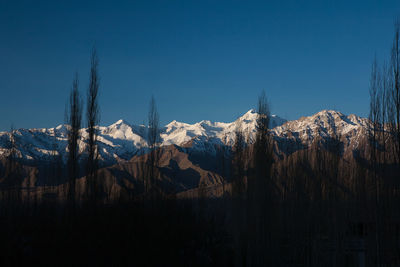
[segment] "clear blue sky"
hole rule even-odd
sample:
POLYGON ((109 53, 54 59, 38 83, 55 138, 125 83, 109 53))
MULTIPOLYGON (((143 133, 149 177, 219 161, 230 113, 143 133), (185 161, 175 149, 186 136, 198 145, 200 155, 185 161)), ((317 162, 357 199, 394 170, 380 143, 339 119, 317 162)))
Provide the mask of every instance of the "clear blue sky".
POLYGON ((174 119, 190 123, 205 119, 220 121, 231 121, 254 106, 261 90, 265 89, 271 104, 272 113, 291 119, 317 112, 322 109, 337 109, 347 114, 352 113, 364 116, 368 115, 368 86, 371 63, 376 53, 378 59, 387 58, 392 41, 394 17, 400 16, 400 1, 280 1, 89 1, 36 1, 0 0, 0 130, 7 130, 13 122, 16 128, 51 127, 64 122, 64 111, 75 71, 80 75, 80 88, 84 94, 88 84, 90 47, 96 45, 100 59, 101 91, 101 125, 108 125, 121 118, 133 123, 140 123, 146 120, 150 97, 154 93, 163 125, 174 119))

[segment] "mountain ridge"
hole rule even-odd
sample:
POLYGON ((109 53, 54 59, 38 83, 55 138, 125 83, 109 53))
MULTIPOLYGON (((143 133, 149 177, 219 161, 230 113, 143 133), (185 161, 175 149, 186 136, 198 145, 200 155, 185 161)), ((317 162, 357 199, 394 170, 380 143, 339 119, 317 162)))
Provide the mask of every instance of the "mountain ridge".
MULTIPOLYGON (((160 128, 160 146, 174 145, 183 146, 191 142, 190 148, 197 151, 215 153, 213 147, 223 145, 232 147, 235 137, 235 130, 238 126, 246 136, 249 143, 254 142, 257 114, 255 109, 251 109, 233 122, 214 122, 205 120, 192 124, 181 122, 174 120, 160 128)), ((288 121, 276 115, 271 115, 270 127, 272 136, 279 142, 284 142, 288 141, 306 145, 310 143, 318 136, 325 138, 333 134, 338 134, 345 140, 352 140, 346 145, 355 145, 355 140, 364 133, 368 125, 368 120, 352 114, 347 116, 336 110, 323 110, 311 116, 302 117, 297 120, 288 121)), ((98 135, 100 159, 107 164, 112 164, 122 160, 128 160, 135 155, 144 153, 148 150, 147 139, 147 127, 143 125, 133 125, 125 120, 121 119, 108 126, 99 126, 99 137, 98 135)), ((65 162, 67 153, 67 131, 68 125, 63 124, 52 128, 14 129, 17 147, 17 157, 24 160, 46 160, 59 155, 65 162)), ((0 157, 7 155, 10 139, 10 132, 0 132, 0 157)), ((80 152, 84 152, 87 145, 87 129, 82 127, 79 145, 80 152)))

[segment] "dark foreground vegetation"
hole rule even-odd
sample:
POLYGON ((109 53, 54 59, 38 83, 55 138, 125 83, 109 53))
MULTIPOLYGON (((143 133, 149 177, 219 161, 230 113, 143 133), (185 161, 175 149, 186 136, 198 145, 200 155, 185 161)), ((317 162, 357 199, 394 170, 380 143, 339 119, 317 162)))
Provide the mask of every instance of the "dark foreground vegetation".
POLYGON ((161 202, 133 203, 121 203, 110 205, 80 207, 74 208, 46 203, 34 207, 20 205, 3 209, 0 218, 1 253, 0 266, 24 266, 28 265, 41 266, 45 265, 50 266, 208 266, 229 265, 233 252, 224 222, 220 216, 201 216, 194 212, 191 201, 180 201, 166 200, 161 202))
POLYGON ((132 186, 125 184, 120 191, 112 191, 113 185, 105 183, 99 167, 97 145, 98 106, 97 102, 98 82, 96 53, 92 55, 91 79, 88 91, 87 112, 89 143, 85 158, 81 159, 78 143, 82 117, 82 105, 79 95, 77 78, 73 84, 67 117, 70 126, 68 134, 68 160, 57 172, 50 172, 47 179, 53 182, 40 185, 32 184, 16 155, 14 139, 11 131, 9 155, 1 164, 0 219, 0 265, 60 265, 72 266, 83 265, 192 266, 400 266, 400 24, 396 24, 394 41, 389 64, 381 67, 373 63, 370 90, 370 119, 368 131, 360 139, 360 149, 345 153, 342 146, 346 140, 333 131, 329 137, 316 138, 311 145, 279 158, 274 152, 275 142, 269 132, 269 110, 265 94, 259 97, 255 140, 248 142, 239 124, 235 132, 235 145, 224 154, 221 163, 227 171, 218 171, 224 179, 216 184, 223 190, 219 198, 210 198, 209 187, 202 183, 184 198, 163 186, 159 165, 160 157, 158 115, 154 99, 150 103, 148 130, 149 152, 143 157, 141 171, 132 186))

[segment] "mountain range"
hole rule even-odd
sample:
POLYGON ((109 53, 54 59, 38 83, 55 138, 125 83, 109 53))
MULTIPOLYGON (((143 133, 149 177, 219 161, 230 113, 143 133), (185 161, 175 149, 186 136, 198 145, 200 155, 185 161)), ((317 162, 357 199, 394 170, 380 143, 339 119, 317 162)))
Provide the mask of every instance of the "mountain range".
MULTIPOLYGON (((338 111, 330 110, 324 110, 308 117, 302 117, 297 120, 289 121, 272 114, 270 122, 271 134, 277 142, 276 153, 281 155, 289 154, 312 143, 317 138, 327 140, 337 135, 343 143, 344 151, 348 148, 357 149, 360 141, 365 134, 368 126, 368 120, 354 115, 347 116, 338 111)), ((247 142, 252 143, 255 136, 257 114, 254 110, 250 110, 233 122, 228 123, 222 122, 213 122, 205 120, 192 124, 174 121, 160 128, 159 142, 161 146, 175 145, 189 148, 195 151, 216 154, 215 148, 222 145, 230 147, 234 144, 235 130, 238 126, 245 135, 247 142)), ((130 124, 124 120, 120 120, 108 126, 99 126, 98 140, 100 160, 104 165, 110 165, 118 162, 130 160, 133 156, 143 154, 148 150, 147 133, 147 126, 130 124)), ((55 156, 60 156, 65 163, 68 151, 67 142, 67 133, 68 125, 60 125, 53 128, 45 128, 23 129, 14 130, 14 135, 17 151, 17 157, 24 161, 43 161, 50 160, 55 156)), ((0 132, 0 157, 7 155, 10 145, 10 132, 0 132)), ((82 128, 79 149, 84 155, 87 145, 88 132, 86 128, 82 128)))
MULTIPOLYGON (((252 109, 231 123, 203 121, 192 124, 173 121, 161 128, 159 138, 160 147, 159 174, 158 179, 162 189, 166 194, 171 194, 181 197, 193 197, 199 194, 201 188, 206 188, 206 196, 222 196, 229 185, 229 154, 235 141, 235 130, 239 128, 243 133, 247 143, 252 144, 255 139, 257 118, 258 114, 252 109)), ((16 183, 30 187, 34 185, 38 194, 45 192, 39 188, 48 185, 59 185, 55 188, 63 188, 68 180, 67 171, 62 165, 66 163, 68 154, 67 139, 68 125, 61 125, 54 128, 30 129, 22 129, 14 130, 12 135, 8 132, 0 132, 0 184, 10 186, 16 183), (4 158, 10 153, 10 141, 13 135, 17 159, 22 165, 19 180, 14 180, 6 175, 4 158)), ((365 152, 369 120, 355 115, 345 115, 335 110, 323 110, 313 115, 289 121, 275 115, 271 115, 270 128, 274 143, 274 156, 277 161, 290 157, 300 150, 309 148, 316 144, 320 147, 331 144, 332 140, 339 141, 342 157, 350 157, 365 152)), ((98 171, 98 184, 108 199, 118 199, 125 194, 138 196, 143 192, 143 178, 148 154, 147 127, 143 125, 132 125, 122 119, 110 125, 98 127, 98 145, 101 167, 98 171)), ((87 141, 87 129, 82 128, 79 146, 81 160, 85 160, 87 141)), ((84 192, 86 174, 82 171, 76 185, 81 188, 80 192, 84 192)))

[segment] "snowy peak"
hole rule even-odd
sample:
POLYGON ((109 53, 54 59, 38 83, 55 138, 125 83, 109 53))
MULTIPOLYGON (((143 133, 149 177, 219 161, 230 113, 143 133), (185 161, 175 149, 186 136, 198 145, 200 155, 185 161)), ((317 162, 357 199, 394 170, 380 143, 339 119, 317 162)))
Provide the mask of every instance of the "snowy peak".
MULTIPOLYGON (((258 114, 255 109, 250 109, 249 111, 239 118, 238 118, 237 122, 246 123, 255 123, 257 119, 258 114)), ((288 121, 276 115, 270 115, 270 123, 269 127, 272 128, 274 128, 283 124, 288 121)))
POLYGON ((124 120, 122 119, 119 120, 109 126, 110 127, 118 127, 126 125, 129 126, 130 124, 124 120))
POLYGON ((250 109, 250 110, 246 112, 243 116, 242 116, 237 120, 244 121, 252 121, 256 119, 258 114, 257 113, 254 109, 250 109))
POLYGON ((323 110, 309 117, 302 117, 298 120, 290 121, 273 129, 272 133, 278 138, 294 139, 298 143, 305 145, 310 145, 315 140, 321 138, 325 140, 328 140, 334 137, 340 139, 343 143, 345 147, 349 147, 355 150, 359 146, 361 139, 365 137, 368 126, 368 119, 359 117, 354 114, 347 116, 338 111, 332 110, 323 110))
MULTIPOLYGON (((205 140, 212 143, 230 145, 234 142, 234 131, 238 126, 245 134, 250 134, 254 132, 258 113, 253 108, 233 122, 225 123, 227 122, 212 122, 208 120, 203 120, 197 123, 191 124, 184 123, 175 121, 175 120, 165 126, 161 134, 162 144, 167 145, 172 144, 181 145, 195 138, 195 142, 199 141, 202 142, 205 140)), ((275 126, 281 125, 287 121, 275 115, 274 114, 271 118, 270 126, 277 127, 275 126)))
POLYGON ((101 135, 106 135, 115 139, 132 140, 130 141, 137 140, 140 136, 129 123, 124 120, 121 119, 107 127, 101 127, 99 128, 101 135))
POLYGON ((119 120, 112 124, 107 127, 110 131, 111 129, 124 130, 131 129, 132 127, 129 123, 122 119, 119 120))

